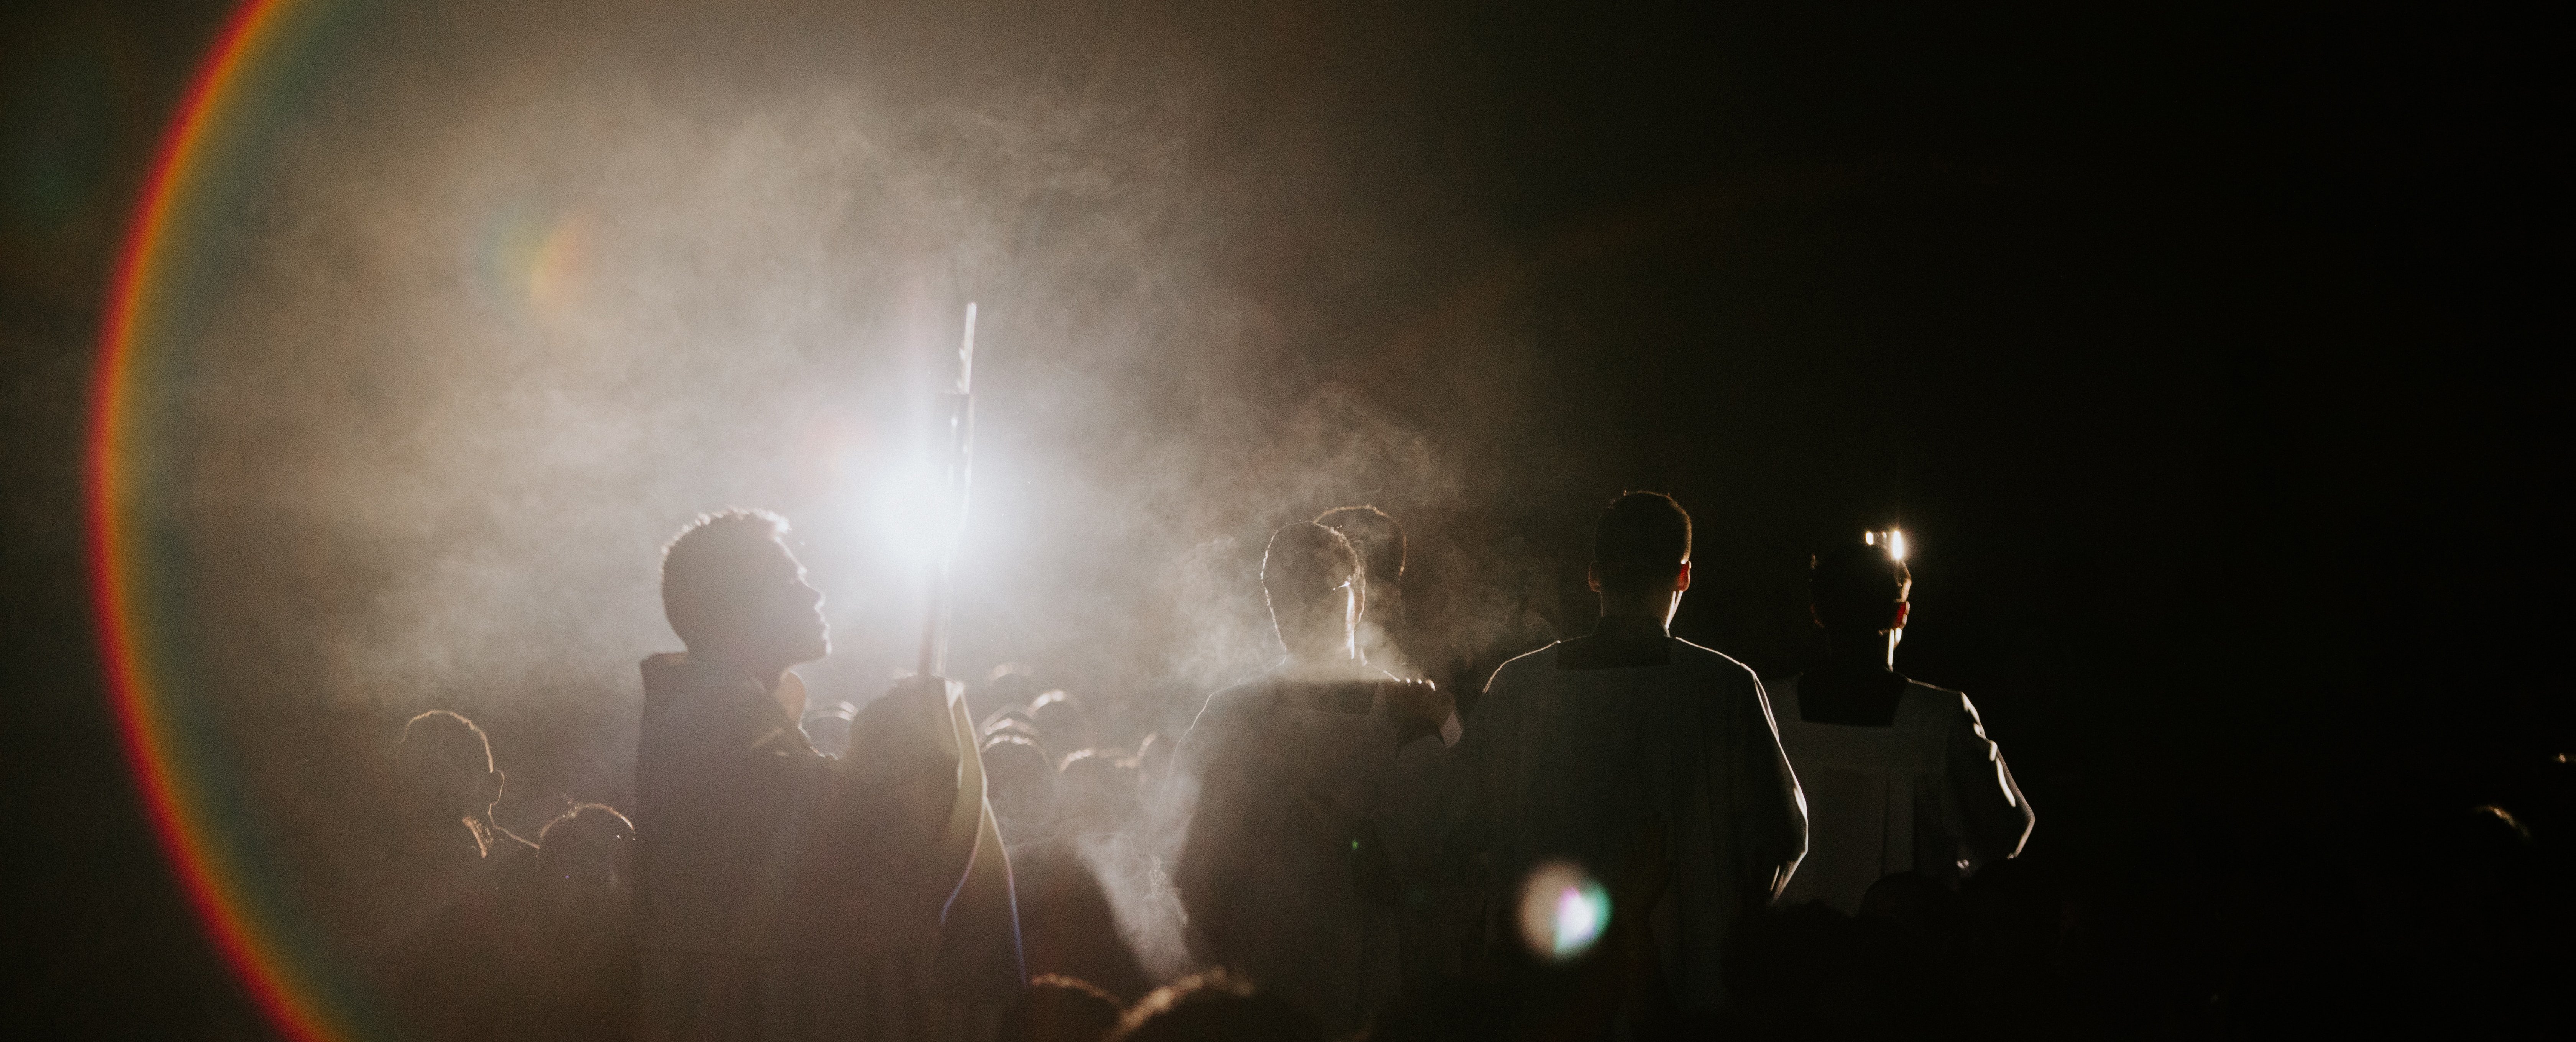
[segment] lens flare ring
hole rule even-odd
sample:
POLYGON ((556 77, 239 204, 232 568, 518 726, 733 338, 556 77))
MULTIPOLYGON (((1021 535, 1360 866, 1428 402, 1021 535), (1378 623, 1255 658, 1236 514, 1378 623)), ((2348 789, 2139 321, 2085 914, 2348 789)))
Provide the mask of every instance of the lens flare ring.
POLYGON ((1564 861, 1548 861, 1534 868, 1522 884, 1517 920, 1524 943, 1533 955, 1546 962, 1561 963, 1577 959, 1592 949, 1606 932, 1613 910, 1608 895, 1598 881, 1578 865, 1564 861))

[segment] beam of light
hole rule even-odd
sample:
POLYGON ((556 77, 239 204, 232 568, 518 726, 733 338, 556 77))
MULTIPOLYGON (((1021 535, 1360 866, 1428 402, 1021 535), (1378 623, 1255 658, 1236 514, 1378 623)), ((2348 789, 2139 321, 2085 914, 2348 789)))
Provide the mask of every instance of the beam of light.
POLYGON ((1890 558, 1895 561, 1903 561, 1906 556, 1906 544, 1903 532, 1897 529, 1889 529, 1887 547, 1890 558))
POLYGON ((1605 890, 1588 872, 1570 862, 1548 861, 1533 869, 1522 885, 1517 920, 1524 943, 1534 955, 1548 962, 1565 962, 1579 957, 1594 947, 1606 929, 1613 910, 1605 890))
POLYGON ((290 79, 284 71, 338 6, 323 0, 250 0, 233 11, 190 81, 157 149, 116 262, 93 391, 85 468, 88 547, 94 609, 110 698, 148 816, 193 909, 224 959, 268 1019, 289 1039, 332 1040, 357 1036, 357 1014, 334 994, 333 968, 299 940, 280 910, 288 899, 247 849, 233 784, 207 768, 211 736, 197 719, 209 710, 187 699, 167 591, 154 587, 155 556, 168 552, 146 506, 158 492, 147 422, 152 366, 168 361, 171 341, 185 332, 186 275, 181 260, 190 250, 191 216, 217 195, 228 139, 239 139, 290 79))

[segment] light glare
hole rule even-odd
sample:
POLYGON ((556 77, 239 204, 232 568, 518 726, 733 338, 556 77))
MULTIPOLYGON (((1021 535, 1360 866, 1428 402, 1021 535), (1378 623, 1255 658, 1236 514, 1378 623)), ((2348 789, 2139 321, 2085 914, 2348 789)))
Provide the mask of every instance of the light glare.
POLYGON ((1554 860, 1535 868, 1524 883, 1518 917, 1524 942, 1535 955, 1550 962, 1564 962, 1579 957, 1596 945, 1607 927, 1612 911, 1610 900, 1601 885, 1577 865, 1554 860))

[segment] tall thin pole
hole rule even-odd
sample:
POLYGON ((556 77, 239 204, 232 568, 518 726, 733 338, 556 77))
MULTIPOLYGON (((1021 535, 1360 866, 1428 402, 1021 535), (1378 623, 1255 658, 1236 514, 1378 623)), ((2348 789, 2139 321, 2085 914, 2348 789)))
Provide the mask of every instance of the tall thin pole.
POLYGON ((944 486, 929 523, 937 526, 937 551, 930 566, 927 613, 920 652, 919 671, 923 676, 944 675, 952 601, 951 574, 956 544, 963 526, 969 500, 973 438, 972 384, 977 305, 970 301, 966 306, 963 337, 957 355, 953 391, 941 394, 935 414, 934 443, 939 454, 944 486))

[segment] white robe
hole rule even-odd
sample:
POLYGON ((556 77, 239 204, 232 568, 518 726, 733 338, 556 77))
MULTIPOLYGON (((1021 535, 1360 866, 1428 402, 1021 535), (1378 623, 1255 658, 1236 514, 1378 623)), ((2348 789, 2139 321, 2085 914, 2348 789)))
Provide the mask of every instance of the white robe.
POLYGON ((1672 875, 1662 903, 1650 915, 1666 984, 1684 1012, 1713 1013, 1723 999, 1719 953, 1732 924, 1773 898, 1805 849, 1805 820, 1797 781, 1782 754, 1762 686, 1750 669, 1715 651, 1673 638, 1668 665, 1559 670, 1557 643, 1517 658, 1497 670, 1456 751, 1460 796, 1451 836, 1483 835, 1494 866, 1492 901, 1509 909, 1527 873, 1544 861, 1569 860, 1615 889, 1642 828, 1662 824, 1672 875))
POLYGON ((1783 898, 1790 903, 1817 901, 1855 915, 1868 888, 1886 875, 1913 870, 1952 885, 1987 861, 2016 856, 2034 820, 1995 744, 1986 737, 1974 706, 1962 693, 1908 681, 1891 724, 1885 727, 1806 722, 1801 716, 1797 676, 1775 685, 1781 740, 1806 792, 1809 820, 1809 852, 1783 898))

